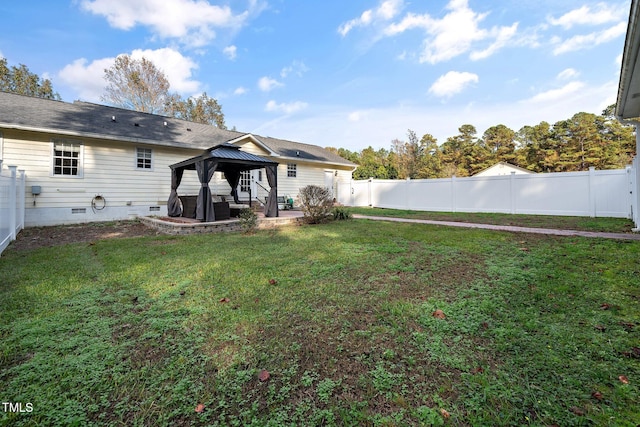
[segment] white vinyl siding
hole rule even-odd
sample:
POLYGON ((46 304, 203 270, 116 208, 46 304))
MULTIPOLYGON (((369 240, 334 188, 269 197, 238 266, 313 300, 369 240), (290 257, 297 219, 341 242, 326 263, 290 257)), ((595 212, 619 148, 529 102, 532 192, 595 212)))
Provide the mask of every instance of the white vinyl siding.
MULTIPOLYGON (((79 180, 74 176, 53 176, 50 136, 17 131, 4 131, 4 165, 14 164, 25 170, 27 177, 26 187, 30 189, 31 185, 40 185, 43 193, 38 197, 36 207, 27 202, 27 209, 54 208, 68 207, 73 208, 88 207, 87 213, 92 213, 91 200, 98 194, 104 197, 108 208, 130 206, 164 205, 169 197, 171 180, 169 165, 200 154, 202 150, 191 150, 157 147, 153 148, 153 167, 151 171, 142 174, 131 165, 136 156, 136 148, 133 144, 110 141, 106 143, 100 140, 87 139, 83 140, 83 179, 79 180)), ((179 195, 198 194, 200 185, 195 171, 185 171, 179 190, 179 195)), ((31 193, 27 192, 27 201, 31 201, 31 193)))

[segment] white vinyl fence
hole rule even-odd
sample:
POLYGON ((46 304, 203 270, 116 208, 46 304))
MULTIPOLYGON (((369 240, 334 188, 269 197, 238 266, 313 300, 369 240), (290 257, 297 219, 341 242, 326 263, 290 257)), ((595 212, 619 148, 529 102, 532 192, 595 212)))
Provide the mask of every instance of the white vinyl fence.
POLYGON ((636 174, 633 166, 620 170, 611 170, 579 172, 529 174, 456 178, 409 180, 378 180, 352 181, 339 186, 338 202, 350 206, 366 206, 424 211, 467 212, 481 212, 575 216, 635 218, 638 200, 634 193, 636 174))
POLYGON ((23 170, 18 171, 16 166, 9 166, 8 170, 2 168, 2 160, 0 160, 0 255, 11 241, 15 240, 18 232, 24 227, 25 207, 25 186, 26 178, 23 170))

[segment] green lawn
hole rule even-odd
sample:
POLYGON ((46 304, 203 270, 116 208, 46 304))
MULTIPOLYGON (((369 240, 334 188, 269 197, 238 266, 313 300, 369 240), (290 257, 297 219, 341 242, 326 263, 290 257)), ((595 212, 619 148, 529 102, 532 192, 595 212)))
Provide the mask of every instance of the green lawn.
POLYGON ((0 425, 276 425, 440 425, 635 426, 640 424, 640 242, 558 237, 353 220, 245 235, 238 233, 179 237, 169 236, 108 240, 28 251, 6 250, 0 260, 0 402, 32 403, 33 412, 17 413, 0 412, 0 425), (259 379, 264 369, 270 374, 266 382, 259 379))
POLYGON ((350 212, 358 214, 376 216, 387 216, 417 219, 474 223, 541 228, 561 229, 598 232, 629 233, 634 225, 632 220, 623 218, 598 218, 582 217, 537 215, 482 213, 472 213, 432 212, 360 207, 362 208, 349 208, 350 212))

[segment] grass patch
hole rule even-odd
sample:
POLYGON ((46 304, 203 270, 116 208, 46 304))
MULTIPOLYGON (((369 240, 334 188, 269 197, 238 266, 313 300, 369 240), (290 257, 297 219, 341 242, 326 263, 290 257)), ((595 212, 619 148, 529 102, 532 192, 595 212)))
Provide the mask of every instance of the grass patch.
POLYGON ((416 425, 639 425, 640 243, 520 234, 353 220, 273 231, 175 237, 165 236, 101 241, 26 251, 6 251, 0 262, 0 401, 33 404, 32 413, 0 412, 0 425, 416 425))
POLYGON ((356 214, 376 216, 385 216, 440 221, 446 221, 527 227, 599 232, 630 233, 634 225, 632 220, 623 218, 598 218, 582 217, 510 214, 488 213, 463 213, 441 212, 429 212, 393 209, 358 207, 349 208, 351 213, 356 214))

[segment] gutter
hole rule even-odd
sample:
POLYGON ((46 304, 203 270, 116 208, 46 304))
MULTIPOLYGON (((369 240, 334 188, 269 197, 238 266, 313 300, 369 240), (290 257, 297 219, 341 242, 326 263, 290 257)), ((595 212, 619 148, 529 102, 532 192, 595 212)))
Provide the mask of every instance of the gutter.
MULTIPOLYGON (((629 88, 635 64, 637 63, 638 57, 640 40, 638 40, 638 32, 637 28, 640 4, 638 0, 632 0, 630 8, 628 25, 623 54, 617 98, 615 115, 618 120, 624 123, 624 120, 634 118, 625 117, 624 112, 629 94, 629 88)), ((634 120, 634 124, 638 121, 634 120)))

